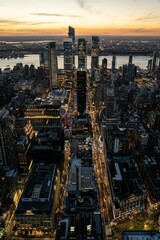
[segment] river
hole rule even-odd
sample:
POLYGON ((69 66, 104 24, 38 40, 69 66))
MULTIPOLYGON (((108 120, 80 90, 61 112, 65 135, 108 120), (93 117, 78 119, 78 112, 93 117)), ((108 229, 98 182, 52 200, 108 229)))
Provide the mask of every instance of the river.
MULTIPOLYGON (((33 64, 36 68, 41 65, 40 64, 39 55, 37 54, 32 54, 28 55, 25 55, 24 58, 16 58, 4 59, 0 59, 0 67, 3 71, 6 67, 8 67, 12 69, 16 64, 17 63, 22 63, 23 65, 27 64, 29 65, 33 64)), ((151 58, 148 56, 133 56, 133 65, 134 63, 137 67, 138 66, 143 69, 147 69, 146 68, 148 64, 148 60, 151 58)), ((123 65, 123 64, 127 64, 129 59, 129 56, 118 56, 117 54, 116 59, 116 68, 123 65)), ((103 58, 107 58, 108 60, 108 68, 111 68, 112 56, 100 56, 99 59, 99 65, 102 65, 102 60, 103 58)), ((64 64, 63 56, 58 56, 58 68, 63 70, 64 64)), ((87 56, 87 67, 88 69, 91 68, 91 57, 89 56, 87 56)), ((78 62, 78 58, 76 55, 75 60, 75 64, 77 68, 78 62)))

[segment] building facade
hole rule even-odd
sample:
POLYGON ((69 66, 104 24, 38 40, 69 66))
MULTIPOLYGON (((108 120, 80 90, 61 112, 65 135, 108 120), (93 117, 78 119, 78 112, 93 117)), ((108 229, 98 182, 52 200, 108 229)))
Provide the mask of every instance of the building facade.
POLYGON ((86 57, 86 40, 84 38, 80 38, 79 40, 78 38, 78 68, 85 68, 85 70, 87 66, 86 57))
POLYGON ((57 57, 56 46, 56 42, 51 42, 50 41, 48 50, 49 52, 49 72, 50 82, 49 86, 50 84, 50 89, 52 90, 53 88, 57 88, 58 86, 58 68, 57 57))
POLYGON ((86 81, 87 75, 86 71, 82 69, 78 69, 77 72, 77 108, 78 116, 84 115, 86 111, 86 81))

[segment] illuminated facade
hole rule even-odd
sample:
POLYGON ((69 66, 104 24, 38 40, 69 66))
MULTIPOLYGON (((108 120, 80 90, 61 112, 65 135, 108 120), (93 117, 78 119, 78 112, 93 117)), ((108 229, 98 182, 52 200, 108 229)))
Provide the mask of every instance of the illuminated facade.
POLYGON ((61 120, 60 113, 61 102, 59 100, 55 101, 57 100, 52 101, 52 104, 48 103, 45 103, 40 100, 36 102, 35 102, 32 104, 27 106, 25 113, 25 117, 26 123, 27 123, 31 122, 34 128, 35 129, 36 129, 42 126, 51 125, 55 124, 56 125, 60 125, 61 120))
POLYGON ((50 89, 57 88, 58 86, 58 68, 57 57, 56 46, 56 42, 50 42, 49 47, 49 69, 50 85, 50 89))
POLYGON ((17 140, 16 146, 16 150, 18 162, 18 166, 19 170, 22 174, 26 174, 31 169, 32 163, 30 151, 31 147, 31 141, 34 136, 35 136, 35 132, 31 124, 26 124, 25 129, 24 127, 25 133, 25 135, 21 135, 17 140))

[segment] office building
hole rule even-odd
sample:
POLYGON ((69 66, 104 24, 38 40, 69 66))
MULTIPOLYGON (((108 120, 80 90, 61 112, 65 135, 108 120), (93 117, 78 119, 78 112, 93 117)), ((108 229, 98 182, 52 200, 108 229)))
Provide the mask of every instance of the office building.
MULTIPOLYGON (((23 135, 21 136, 17 139, 16 148, 17 162, 18 160, 17 164, 19 172, 21 172, 23 174, 27 174, 29 171, 32 165, 32 162, 30 153, 31 145, 31 141, 30 136, 31 135, 33 130, 31 129, 31 132, 29 134, 29 135, 23 135)), ((31 124, 27 124, 25 128, 29 130, 26 131, 30 131, 29 129, 30 128, 32 128, 31 124)))
MULTIPOLYGON (((49 55, 48 46, 47 46, 43 48, 41 53, 40 54, 40 67, 43 68, 43 77, 48 76, 49 76, 49 55)), ((49 85, 49 82, 48 83, 49 85)))
POLYGON ((129 55, 129 64, 132 64, 133 56, 131 55, 129 55))
POLYGON ((109 164, 109 169, 108 171, 110 172, 109 177, 111 191, 112 199, 113 211, 113 215, 114 219, 122 218, 126 218, 133 215, 145 210, 146 206, 146 192, 142 180, 131 159, 131 156, 122 154, 122 155, 118 154, 114 154, 109 164))
POLYGON ((29 105, 26 106, 25 116, 24 116, 26 123, 28 123, 30 122, 35 130, 39 129, 42 126, 57 125, 61 125, 61 121, 60 112, 61 103, 60 100, 53 100, 50 102, 48 102, 38 98, 29 105))
POLYGON ((85 212, 81 213, 78 213, 74 215, 65 217, 65 218, 59 221, 58 225, 58 229, 57 233, 56 240, 73 239, 71 240, 84 239, 95 239, 102 240, 104 239, 103 234, 102 225, 102 221, 100 212, 94 212, 90 213, 85 212))
POLYGON ((32 143, 31 155, 34 163, 38 163, 43 162, 49 164, 57 164, 57 166, 61 166, 63 165, 64 153, 63 154, 64 148, 64 133, 63 128, 56 126, 58 127, 48 126, 43 126, 45 127, 41 127, 37 132, 33 142, 32 143))
POLYGON ((92 70, 100 68, 99 67, 99 40, 98 36, 92 36, 92 43, 91 58, 91 68, 92 70))
POLYGON ((16 163, 15 153, 14 146, 14 136, 15 138, 13 131, 13 120, 15 119, 12 119, 9 113, 9 111, 4 108, 0 110, 0 164, 4 165, 6 167, 14 167, 16 163))
POLYGON ((154 72, 156 70, 157 66, 157 62, 159 53, 158 52, 154 52, 153 56, 152 65, 152 72, 154 72))
POLYGON ((93 167, 85 166, 82 164, 81 159, 74 159, 71 161, 70 174, 69 172, 68 188, 67 186, 68 191, 86 191, 95 189, 95 184, 93 174, 93 167))
POLYGON ((75 65, 75 29, 73 27, 69 26, 68 29, 68 37, 71 38, 72 38, 72 51, 73 55, 72 53, 73 59, 73 65, 75 65))
POLYGON ((158 176, 159 176, 159 157, 157 153, 160 155, 160 149, 157 145, 154 149, 155 153, 155 158, 154 156, 148 157, 150 156, 145 156, 142 158, 141 169, 141 173, 146 186, 148 192, 148 196, 152 204, 159 204, 160 198, 160 180, 158 176))
POLYGON ((50 41, 48 50, 49 52, 49 70, 50 86, 49 84, 50 90, 51 90, 58 87, 58 76, 57 78, 58 72, 58 66, 57 59, 56 44, 55 42, 51 42, 50 41))
POLYGON ((55 165, 51 164, 50 165, 46 164, 34 164, 19 202, 17 208, 15 212, 15 218, 17 230, 18 235, 28 237, 49 237, 53 236, 54 228, 55 227, 54 222, 58 196, 58 192, 56 190, 59 183, 59 174, 57 170, 55 165))
POLYGON ((83 116, 85 114, 86 110, 86 79, 87 75, 85 70, 81 69, 78 69, 77 72, 77 108, 78 116, 83 116))
POLYGON ((150 59, 148 60, 148 64, 147 68, 150 73, 152 70, 152 61, 154 60, 150 59))
POLYGON ((64 50, 64 69, 67 76, 67 79, 72 79, 73 65, 73 52, 72 47, 73 43, 72 42, 72 38, 65 38, 64 40, 63 38, 64 50))
POLYGON ((84 38, 80 38, 79 40, 78 38, 78 68, 85 68, 85 69, 87 68, 86 55, 86 40, 84 38))
POLYGON ((102 61, 102 68, 103 70, 107 70, 107 62, 108 62, 106 58, 105 57, 102 61))
POLYGON ((115 74, 116 66, 116 55, 117 54, 113 53, 112 62, 112 73, 115 74))

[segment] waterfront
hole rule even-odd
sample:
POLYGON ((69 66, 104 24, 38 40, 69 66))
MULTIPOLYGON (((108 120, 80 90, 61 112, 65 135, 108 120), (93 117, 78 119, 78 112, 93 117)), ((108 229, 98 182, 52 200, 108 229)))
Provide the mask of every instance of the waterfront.
MULTIPOLYGON (((0 62, 0 67, 3 71, 6 67, 8 67, 12 69, 16 64, 17 63, 22 63, 23 65, 27 64, 29 65, 33 64, 36 68, 41 65, 40 64, 39 55, 37 54, 32 54, 28 55, 25 55, 24 58, 19 58, 1 59, 0 62)), ((150 56, 133 56, 133 63, 143 69, 146 69, 146 67, 150 58, 150 56)), ((129 56, 118 56, 117 54, 116 59, 116 66, 117 68, 123 65, 128 63, 129 56)), ((99 59, 99 65, 103 64, 102 63, 102 59, 107 57, 108 61, 108 68, 111 68, 112 56, 110 55, 108 56, 100 56, 99 59)), ((58 56, 58 67, 59 69, 63 69, 63 56, 58 56)), ((91 56, 87 56, 87 68, 89 69, 91 66, 91 56)), ((75 60, 75 64, 77 68, 78 65, 78 58, 76 55, 75 60)))

